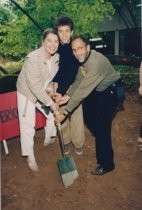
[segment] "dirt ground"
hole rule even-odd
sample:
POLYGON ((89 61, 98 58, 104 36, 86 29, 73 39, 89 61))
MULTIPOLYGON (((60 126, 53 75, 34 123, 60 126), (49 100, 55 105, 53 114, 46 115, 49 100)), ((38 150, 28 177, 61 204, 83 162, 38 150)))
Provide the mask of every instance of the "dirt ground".
POLYGON ((142 152, 138 151, 137 145, 137 141, 140 125, 142 118, 142 101, 136 92, 135 94, 127 95, 124 105, 124 110, 118 112, 113 122, 113 131, 112 131, 116 168, 115 170, 102 176, 94 176, 89 173, 96 165, 94 138, 86 128, 86 140, 84 148, 84 154, 80 156, 76 155, 72 148, 71 155, 74 157, 79 174, 79 178, 70 187, 65 188, 62 182, 57 166, 56 161, 61 158, 58 141, 44 149, 43 145, 44 133, 43 129, 37 130, 35 138, 35 153, 38 165, 40 170, 37 173, 33 172, 28 168, 26 160, 21 154, 19 138, 8 140, 9 155, 5 155, 3 146, 1 143, 1 190, 2 210, 82 210, 142 210, 142 152))

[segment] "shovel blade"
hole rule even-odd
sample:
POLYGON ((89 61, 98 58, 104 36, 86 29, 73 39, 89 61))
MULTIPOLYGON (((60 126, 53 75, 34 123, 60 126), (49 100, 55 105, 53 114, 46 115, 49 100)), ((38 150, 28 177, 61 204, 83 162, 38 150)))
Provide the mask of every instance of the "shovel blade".
POLYGON ((64 158, 57 161, 57 163, 59 170, 60 174, 62 178, 63 183, 65 186, 66 187, 70 186, 78 177, 79 176, 76 167, 73 157, 64 157, 64 158))

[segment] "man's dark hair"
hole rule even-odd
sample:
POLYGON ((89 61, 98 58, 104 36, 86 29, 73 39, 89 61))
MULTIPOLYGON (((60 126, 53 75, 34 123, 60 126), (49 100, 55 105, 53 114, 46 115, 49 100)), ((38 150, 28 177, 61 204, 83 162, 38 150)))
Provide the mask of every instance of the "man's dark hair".
POLYGON ((47 35, 51 33, 52 34, 57 35, 58 38, 58 36, 57 31, 55 29, 51 28, 48 28, 44 30, 42 37, 42 41, 44 41, 46 39, 47 35))
POLYGON ((76 40, 77 39, 81 39, 86 45, 90 44, 90 43, 89 39, 82 35, 78 35, 72 38, 72 42, 76 40))
POLYGON ((63 26, 69 26, 71 30, 71 32, 74 28, 74 24, 71 18, 67 16, 60 16, 60 18, 59 16, 55 22, 54 26, 56 31, 58 31, 58 27, 63 26))

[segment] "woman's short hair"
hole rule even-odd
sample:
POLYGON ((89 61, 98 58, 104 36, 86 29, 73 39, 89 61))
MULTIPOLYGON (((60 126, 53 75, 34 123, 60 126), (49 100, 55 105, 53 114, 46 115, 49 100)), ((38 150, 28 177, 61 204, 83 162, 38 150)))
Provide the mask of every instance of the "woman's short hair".
POLYGON ((44 41, 48 35, 48 34, 52 33, 50 34, 53 34, 57 35, 58 38, 58 34, 57 31, 53 28, 48 28, 44 30, 42 37, 42 41, 44 41))

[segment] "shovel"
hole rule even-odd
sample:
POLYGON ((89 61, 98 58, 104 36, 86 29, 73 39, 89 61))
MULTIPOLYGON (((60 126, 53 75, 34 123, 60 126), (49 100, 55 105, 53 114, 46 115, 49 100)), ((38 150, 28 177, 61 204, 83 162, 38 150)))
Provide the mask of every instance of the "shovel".
POLYGON ((57 127, 59 139, 60 149, 61 149, 62 159, 57 160, 57 164, 60 174, 62 178, 63 183, 65 186, 66 187, 70 186, 78 177, 79 176, 78 173, 73 157, 67 156, 65 156, 64 151, 64 147, 63 136, 61 128, 61 124, 59 123, 57 123, 57 127))

